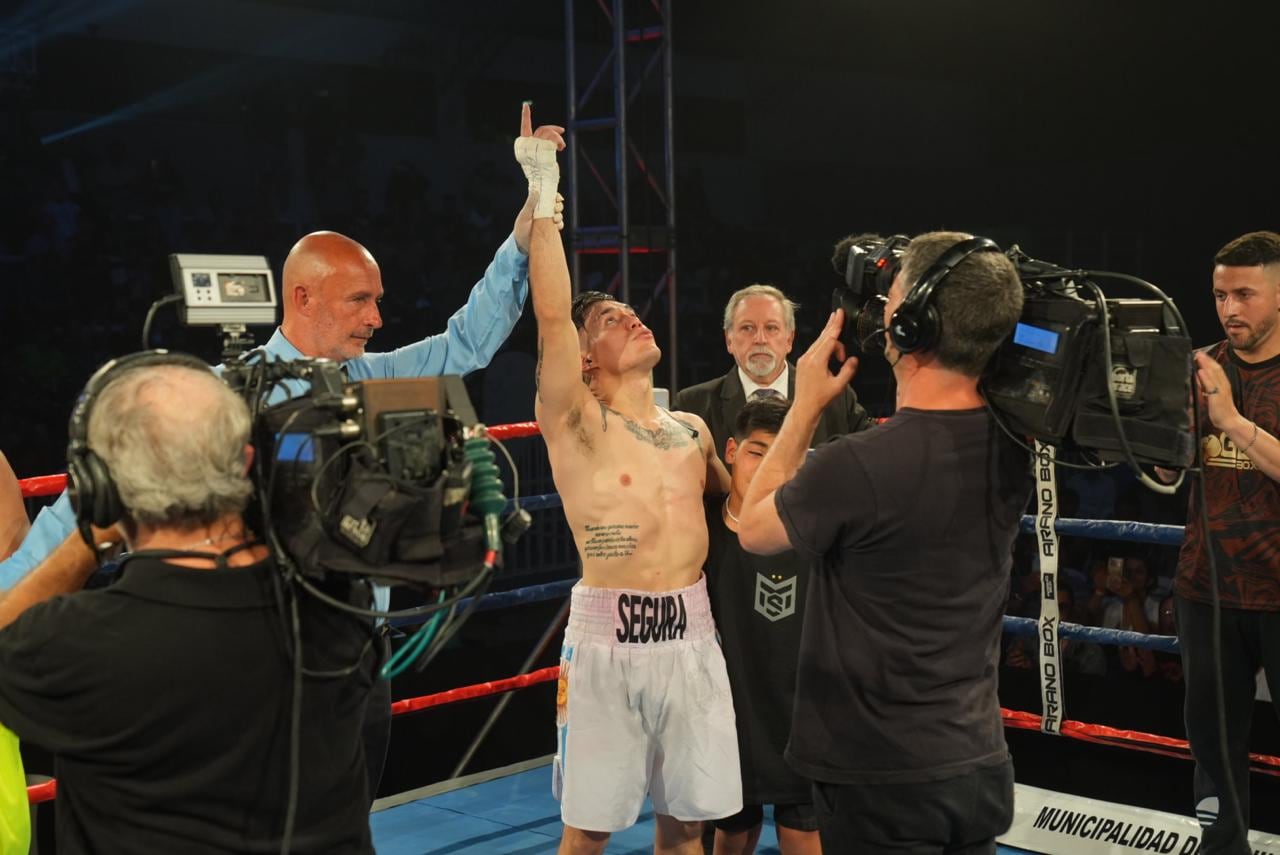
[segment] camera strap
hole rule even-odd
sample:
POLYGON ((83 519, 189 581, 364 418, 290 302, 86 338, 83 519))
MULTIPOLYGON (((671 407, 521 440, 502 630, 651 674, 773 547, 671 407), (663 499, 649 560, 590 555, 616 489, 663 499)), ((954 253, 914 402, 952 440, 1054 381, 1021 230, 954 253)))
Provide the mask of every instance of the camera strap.
POLYGON ((1041 732, 1058 735, 1064 718, 1063 674, 1058 633, 1060 616, 1057 592, 1059 538, 1056 528, 1058 509, 1055 470, 1055 447, 1037 440, 1035 446, 1037 537, 1041 591, 1041 605, 1035 642, 1039 647, 1039 663, 1042 703, 1041 732))

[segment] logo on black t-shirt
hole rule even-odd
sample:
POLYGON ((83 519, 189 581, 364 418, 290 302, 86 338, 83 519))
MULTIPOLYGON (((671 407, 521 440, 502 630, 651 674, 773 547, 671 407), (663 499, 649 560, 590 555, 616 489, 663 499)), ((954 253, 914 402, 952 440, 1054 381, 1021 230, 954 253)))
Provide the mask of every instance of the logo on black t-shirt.
POLYGON ((779 576, 768 577, 757 572, 754 609, 769 620, 775 622, 794 614, 796 601, 797 577, 793 576, 785 579, 779 576))
POLYGON ((1205 462, 1207 466, 1241 470, 1250 470, 1254 468, 1252 460, 1238 448, 1225 432, 1206 434, 1202 440, 1205 462))
POLYGON ((652 596, 624 594, 618 596, 618 622, 615 626, 617 641, 624 643, 647 643, 683 639, 687 628, 687 612, 682 594, 652 596))

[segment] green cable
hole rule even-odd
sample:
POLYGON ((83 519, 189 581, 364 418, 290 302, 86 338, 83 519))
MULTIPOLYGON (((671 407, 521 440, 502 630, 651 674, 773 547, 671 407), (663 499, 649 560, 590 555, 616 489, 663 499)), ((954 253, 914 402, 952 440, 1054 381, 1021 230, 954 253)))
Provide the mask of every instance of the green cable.
MULTIPOLYGON (((469 498, 472 511, 480 515, 484 519, 486 547, 501 556, 503 543, 500 531, 500 515, 506 504, 500 473, 488 438, 480 434, 464 442, 464 456, 471 464, 471 485, 469 498)), ((402 645, 383 666, 380 672, 381 679, 392 679, 407 670, 416 658, 425 651, 436 634, 445 610, 436 611, 434 616, 402 645)), ((445 592, 441 591, 438 602, 444 602, 445 592)))
MULTIPOLYGON (((427 648, 434 637, 446 610, 441 609, 408 640, 383 666, 380 672, 380 678, 388 680, 398 676, 410 667, 415 659, 427 648)), ((445 592, 441 591, 437 602, 443 602, 446 596, 445 592)))

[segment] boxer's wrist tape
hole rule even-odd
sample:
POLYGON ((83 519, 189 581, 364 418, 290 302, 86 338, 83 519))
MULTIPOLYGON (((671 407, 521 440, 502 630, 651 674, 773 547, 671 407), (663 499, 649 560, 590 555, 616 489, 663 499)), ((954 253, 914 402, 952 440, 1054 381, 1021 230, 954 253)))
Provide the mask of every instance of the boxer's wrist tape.
POLYGON ((515 140, 514 148, 516 159, 528 180, 529 192, 535 198, 534 219, 553 218, 555 207, 559 176, 558 164, 556 160, 556 147, 553 142, 532 137, 520 137, 515 140))

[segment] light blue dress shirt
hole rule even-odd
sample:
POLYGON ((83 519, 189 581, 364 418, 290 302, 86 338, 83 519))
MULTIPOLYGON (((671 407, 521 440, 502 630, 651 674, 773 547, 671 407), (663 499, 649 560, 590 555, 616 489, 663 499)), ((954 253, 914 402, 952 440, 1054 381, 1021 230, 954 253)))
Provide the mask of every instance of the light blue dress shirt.
MULTIPOLYGON (((350 380, 383 378, 463 375, 487 366, 518 321, 528 294, 528 260, 509 236, 472 290, 467 303, 449 318, 445 331, 387 353, 369 353, 345 362, 350 380)), ((66 491, 53 504, 41 510, 19 549, 0 565, 0 591, 12 588, 77 528, 66 491)), ((278 328, 263 348, 272 359, 287 360, 305 358, 278 328)), ((290 380, 273 391, 268 403, 275 403, 306 391, 306 381, 290 380)), ((389 589, 375 585, 375 607, 385 610, 389 604, 389 589)))

